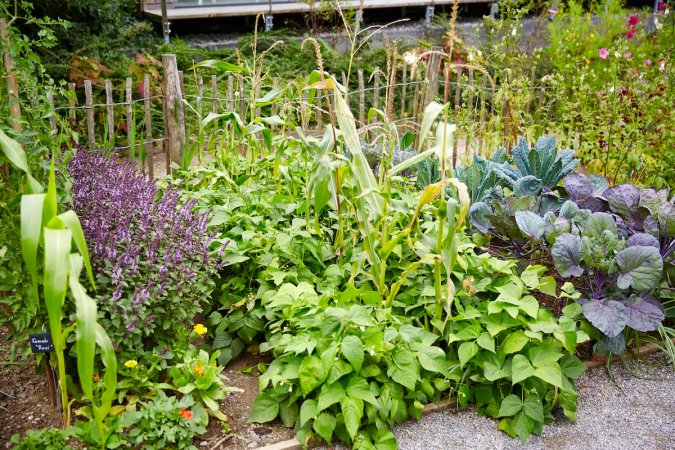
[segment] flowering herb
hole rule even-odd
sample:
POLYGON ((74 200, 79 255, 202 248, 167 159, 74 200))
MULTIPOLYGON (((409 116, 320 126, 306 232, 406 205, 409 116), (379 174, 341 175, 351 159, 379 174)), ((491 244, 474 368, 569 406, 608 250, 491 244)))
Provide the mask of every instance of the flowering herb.
POLYGON ((73 208, 79 213, 97 274, 98 298, 99 307, 103 315, 102 322, 118 348, 136 355, 138 350, 168 347, 178 334, 184 333, 184 323, 192 320, 195 314, 201 312, 200 302, 207 298, 214 286, 213 277, 223 265, 224 244, 220 246, 220 251, 211 251, 215 244, 214 235, 207 232, 208 213, 195 213, 193 200, 181 203, 179 193, 169 189, 161 193, 154 183, 137 174, 133 165, 101 154, 80 151, 68 166, 73 179, 73 208))
POLYGON ((607 48, 600 48, 598 51, 599 57, 602 59, 607 59, 609 52, 607 48))
POLYGON ((183 409, 181 409, 179 413, 179 415, 189 421, 190 420, 192 419, 193 415, 193 414, 191 411, 183 409))
POLYGON ((198 335, 202 335, 206 333, 209 330, 203 324, 199 323, 200 324, 196 324, 193 328, 193 331, 198 335))

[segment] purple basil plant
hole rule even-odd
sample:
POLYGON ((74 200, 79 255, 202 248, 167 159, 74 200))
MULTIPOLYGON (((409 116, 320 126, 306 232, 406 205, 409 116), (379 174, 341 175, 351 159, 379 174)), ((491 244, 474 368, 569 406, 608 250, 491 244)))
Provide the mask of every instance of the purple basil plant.
POLYGON ((90 250, 92 262, 96 269, 100 321, 111 336, 119 351, 131 353, 158 348, 169 348, 202 310, 201 303, 207 300, 215 284, 213 278, 224 264, 223 253, 226 245, 215 240, 216 232, 207 233, 208 212, 194 212, 195 201, 181 202, 179 193, 169 188, 161 192, 153 182, 138 174, 131 162, 119 162, 113 157, 81 150, 68 166, 72 178, 73 208, 79 216, 90 250))

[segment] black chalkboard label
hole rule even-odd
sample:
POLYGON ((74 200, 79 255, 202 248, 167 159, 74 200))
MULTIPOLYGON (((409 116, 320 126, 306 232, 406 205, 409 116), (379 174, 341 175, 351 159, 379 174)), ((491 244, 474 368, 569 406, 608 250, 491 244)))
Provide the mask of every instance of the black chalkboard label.
POLYGON ((36 334, 29 334, 29 340, 31 348, 34 353, 46 353, 54 351, 54 347, 50 333, 40 333, 36 334))

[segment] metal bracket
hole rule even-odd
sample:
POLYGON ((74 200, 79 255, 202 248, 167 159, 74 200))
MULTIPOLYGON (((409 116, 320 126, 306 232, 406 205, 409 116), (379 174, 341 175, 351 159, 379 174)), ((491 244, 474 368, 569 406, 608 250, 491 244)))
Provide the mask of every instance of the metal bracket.
POLYGON ((425 20, 425 25, 429 26, 434 16, 435 8, 435 6, 431 5, 430 5, 426 7, 425 20))

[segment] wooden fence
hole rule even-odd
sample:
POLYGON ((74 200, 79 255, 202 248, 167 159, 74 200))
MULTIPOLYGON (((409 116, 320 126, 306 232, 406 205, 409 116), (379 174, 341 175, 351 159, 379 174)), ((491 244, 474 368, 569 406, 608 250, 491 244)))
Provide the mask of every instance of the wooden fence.
MULTIPOLYGON (((240 74, 206 78, 197 75, 186 91, 183 73, 178 70, 175 55, 162 55, 161 88, 154 86, 150 75, 145 75, 143 82, 135 85, 132 78, 127 78, 123 86, 116 89, 109 79, 95 85, 91 80, 85 80, 80 87, 68 82, 68 95, 56 99, 52 93, 46 95, 56 115, 50 118, 51 127, 56 130, 63 123, 83 124, 80 142, 91 148, 131 149, 138 155, 141 145, 145 151, 148 176, 154 177, 153 156, 158 150, 166 154, 166 171, 170 173, 170 162, 181 163, 186 142, 193 139, 197 123, 209 113, 237 112, 245 120, 247 114, 259 116, 260 108, 250 112, 250 91, 255 90, 255 98, 261 98, 259 94, 286 82, 276 78, 254 87, 240 74), (105 96, 105 102, 94 102, 94 89, 98 90, 98 97, 105 96), (84 99, 84 104, 78 104, 78 99, 84 99)), ((388 74, 376 69, 370 78, 358 69, 357 89, 349 91, 347 99, 359 126, 364 130, 373 129, 378 123, 368 123, 368 112, 371 106, 386 111, 387 117, 404 129, 416 129, 427 104, 434 100, 451 103, 450 117, 457 125, 455 136, 456 157, 487 153, 488 138, 492 132, 515 137, 517 125, 508 91, 498 88, 488 74, 469 66, 443 64, 440 53, 431 52, 423 73, 404 63, 388 74)), ((294 91, 284 102, 273 105, 264 111, 267 115, 279 115, 285 122, 300 124, 304 134, 322 133, 328 120, 327 99, 330 94, 323 92, 311 98, 303 87, 292 82, 289 88, 294 91)), ((526 104, 520 106, 521 114, 541 110, 547 94, 544 87, 531 88, 526 104)), ((346 75, 342 73, 341 81, 346 84, 346 75)))

